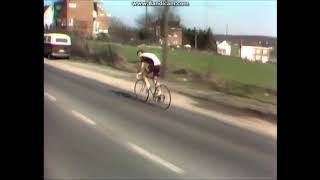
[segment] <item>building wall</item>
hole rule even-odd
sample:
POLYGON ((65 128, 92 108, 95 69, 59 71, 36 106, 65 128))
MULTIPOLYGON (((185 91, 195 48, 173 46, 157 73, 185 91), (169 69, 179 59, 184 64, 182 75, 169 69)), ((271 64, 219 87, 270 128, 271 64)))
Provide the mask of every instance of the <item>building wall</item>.
POLYGON ((270 52, 270 49, 265 47, 251 46, 242 46, 241 51, 241 58, 243 59, 247 59, 251 61, 259 61, 265 63, 269 61, 270 52))
POLYGON ((217 45, 217 52, 222 55, 226 55, 230 56, 231 54, 231 46, 224 41, 223 42, 217 45))
POLYGON ((56 16, 57 20, 56 18, 56 25, 55 23, 56 27, 57 27, 61 29, 65 29, 66 31, 67 27, 67 18, 66 20, 67 9, 65 3, 66 2, 57 2, 56 4, 55 2, 55 7, 57 15, 56 16))
POLYGON ((241 57, 242 59, 246 59, 252 61, 256 60, 254 58, 254 51, 253 47, 247 46, 242 46, 241 49, 241 57))
POLYGON ((67 9, 66 14, 67 14, 68 30, 69 31, 78 31, 84 33, 88 35, 91 35, 93 31, 93 17, 92 13, 94 8, 93 7, 93 0, 65 0, 67 9))
MULTIPOLYGON (((169 46, 173 45, 177 45, 181 46, 182 44, 182 28, 173 27, 169 27, 168 30, 168 34, 167 43, 169 46)), ((154 35, 161 45, 163 41, 161 37, 161 27, 158 25, 153 28, 155 30, 153 30, 155 34, 154 35)))
POLYGON ((168 36, 167 40, 168 46, 174 45, 173 46, 179 45, 180 47, 182 44, 182 29, 180 28, 169 28, 168 32, 168 36))
POLYGON ((182 29, 180 28, 169 28, 168 35, 169 35, 168 38, 168 43, 170 43, 170 45, 177 45, 181 46, 182 44, 182 29))
POLYGON ((109 18, 107 12, 105 12, 98 4, 97 9, 97 16, 95 20, 99 23, 99 30, 97 30, 101 33, 108 33, 109 23, 109 18))
POLYGON ((44 27, 45 29, 49 29, 51 26, 53 22, 53 6, 51 5, 48 7, 47 8, 44 13, 44 27))
POLYGON ((269 48, 265 48, 257 47, 259 48, 255 48, 255 59, 256 61, 260 61, 264 63, 268 62, 269 60, 269 50, 270 52, 269 48))
POLYGON ((60 6, 59 10, 57 10, 57 21, 56 26, 60 29, 70 31, 77 31, 87 36, 90 36, 94 34, 94 27, 97 27, 97 32, 108 33, 109 23, 109 17, 107 13, 98 5, 96 6, 97 8, 95 9, 95 4, 94 0, 64 0, 55 3, 55 6, 60 6), (95 13, 97 16, 93 17, 95 13))

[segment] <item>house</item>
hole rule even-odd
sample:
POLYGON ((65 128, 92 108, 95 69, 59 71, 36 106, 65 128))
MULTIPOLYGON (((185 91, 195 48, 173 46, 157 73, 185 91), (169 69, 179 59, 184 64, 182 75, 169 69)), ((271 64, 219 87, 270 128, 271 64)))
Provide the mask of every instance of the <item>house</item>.
POLYGON ((51 27, 53 23, 53 7, 52 5, 48 5, 44 7, 44 28, 45 30, 49 30, 51 27))
POLYGON ((92 0, 61 0, 53 3, 53 10, 52 17, 53 21, 52 23, 54 27, 64 30, 69 31, 77 31, 87 36, 95 36, 99 33, 108 33, 109 19, 110 15, 106 12, 103 9, 99 3, 92 0))
MULTIPOLYGON (((168 24, 168 30, 167 45, 170 46, 181 46, 182 44, 182 28, 180 24, 180 21, 169 21, 168 24)), ((160 42, 158 43, 161 44, 163 43, 163 39, 161 35, 163 31, 163 24, 160 18, 158 20, 152 23, 150 23, 149 28, 153 33, 153 35, 155 38, 156 42, 160 42)))
POLYGON ((231 45, 227 42, 225 40, 221 42, 222 43, 217 42, 217 53, 223 55, 230 56, 231 54, 231 45))
POLYGON ((240 50, 241 58, 246 60, 253 61, 259 61, 263 63, 267 63, 269 61, 270 57, 270 51, 272 48, 265 45, 260 42, 257 44, 256 42, 255 44, 243 42, 241 44, 240 50))

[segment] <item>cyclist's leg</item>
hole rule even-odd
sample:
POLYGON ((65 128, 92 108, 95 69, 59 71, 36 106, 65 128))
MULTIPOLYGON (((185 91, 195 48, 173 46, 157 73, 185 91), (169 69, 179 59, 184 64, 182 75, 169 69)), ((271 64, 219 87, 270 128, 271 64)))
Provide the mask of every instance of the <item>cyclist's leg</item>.
POLYGON ((150 89, 150 84, 148 80, 147 75, 148 74, 146 70, 147 69, 144 69, 143 74, 143 78, 146 85, 146 88, 149 89, 150 89))
POLYGON ((160 87, 160 83, 158 78, 160 69, 160 66, 155 66, 153 70, 153 78, 155 86, 158 90, 157 95, 157 96, 161 95, 161 89, 158 87, 160 87))

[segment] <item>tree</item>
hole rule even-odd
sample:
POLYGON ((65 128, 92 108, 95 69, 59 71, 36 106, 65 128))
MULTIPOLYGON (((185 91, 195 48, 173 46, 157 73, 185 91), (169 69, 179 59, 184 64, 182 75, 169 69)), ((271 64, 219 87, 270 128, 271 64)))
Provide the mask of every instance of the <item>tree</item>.
MULTIPOLYGON (((161 75, 164 79, 166 76, 167 65, 168 51, 167 43, 168 25, 168 17, 170 9, 169 6, 165 6, 163 10, 162 16, 161 20, 162 18, 164 21, 163 25, 164 27, 163 31, 164 37, 164 41, 162 49, 162 62, 161 75)), ((165 1, 168 2, 168 0, 165 1)))
POLYGON ((216 42, 215 38, 211 30, 211 28, 208 28, 206 35, 207 40, 206 44, 206 48, 210 50, 214 50, 212 51, 217 52, 217 47, 215 42, 216 42))
POLYGON ((140 40, 148 41, 153 42, 151 41, 156 42, 157 40, 156 38, 155 40, 154 32, 151 26, 150 27, 151 23, 155 23, 156 21, 160 21, 161 28, 160 29, 160 34, 163 39, 164 35, 164 28, 163 30, 164 24, 164 13, 166 9, 167 11, 167 17, 168 21, 179 21, 180 23, 180 16, 176 13, 175 12, 173 8, 171 7, 167 9, 165 7, 153 7, 151 12, 150 12, 146 15, 147 14, 142 14, 135 20, 139 30, 139 37, 141 38, 140 40), (146 17, 147 19, 147 27, 146 24, 146 17))
POLYGON ((183 44, 189 44, 193 47, 194 47, 195 41, 195 31, 196 33, 195 29, 185 28, 184 27, 182 31, 183 37, 183 44))
POLYGON ((137 30, 126 25, 119 19, 115 17, 114 17, 110 19, 109 33, 111 38, 113 41, 117 41, 122 43, 130 41, 131 38, 136 38, 137 34, 137 30))
POLYGON ((187 28, 183 28, 183 43, 185 44, 189 44, 195 48, 195 36, 197 32, 197 49, 204 50, 211 50, 215 52, 216 52, 217 49, 215 41, 216 43, 216 41, 211 29, 212 28, 209 28, 206 30, 199 29, 199 30, 187 28))
MULTIPOLYGON (((146 23, 146 19, 147 17, 147 22, 150 23, 154 22, 158 20, 162 19, 164 10, 165 12, 165 7, 161 7, 157 6, 158 7, 153 7, 151 13, 150 11, 147 15, 143 14, 142 14, 135 19, 135 21, 139 29, 145 28, 146 23)), ((179 15, 174 11, 174 7, 170 7, 168 10, 168 21, 180 21, 181 19, 179 15)))

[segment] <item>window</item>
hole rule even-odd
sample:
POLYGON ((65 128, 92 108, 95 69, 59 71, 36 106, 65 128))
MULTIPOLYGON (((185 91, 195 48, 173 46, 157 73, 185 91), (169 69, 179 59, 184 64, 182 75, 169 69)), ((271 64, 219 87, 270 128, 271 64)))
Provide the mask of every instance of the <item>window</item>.
POLYGON ((61 24, 61 26, 66 26, 67 24, 66 20, 67 19, 63 18, 61 24))
POLYGON ((73 18, 70 18, 69 21, 69 26, 73 26, 73 18))
POLYGON ((260 49, 256 49, 256 53, 259 54, 261 53, 261 50, 260 49))
POLYGON ((51 42, 51 38, 52 37, 48 36, 47 41, 49 44, 51 42))
POLYGON ((77 6, 77 4, 75 3, 69 3, 69 8, 76 8, 77 6))
POLYGON ((56 5, 56 10, 61 10, 62 6, 61 8, 61 5, 56 5))
POLYGON ((263 54, 266 55, 267 55, 268 51, 265 49, 264 51, 263 49, 263 54))
POLYGON ((99 22, 95 21, 94 22, 94 33, 98 33, 99 31, 99 22))
POLYGON ((69 41, 67 39, 63 38, 58 38, 57 37, 56 42, 62 42, 67 43, 69 41))
POLYGON ((267 62, 268 61, 268 57, 267 56, 263 56, 262 59, 263 62, 267 62))

